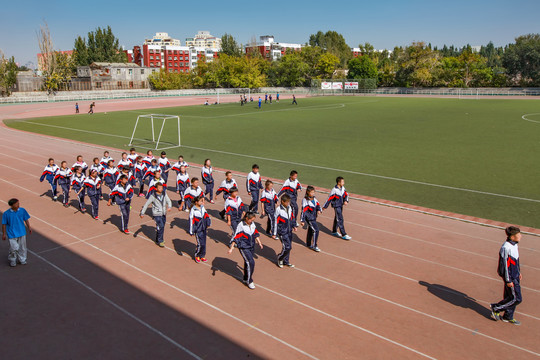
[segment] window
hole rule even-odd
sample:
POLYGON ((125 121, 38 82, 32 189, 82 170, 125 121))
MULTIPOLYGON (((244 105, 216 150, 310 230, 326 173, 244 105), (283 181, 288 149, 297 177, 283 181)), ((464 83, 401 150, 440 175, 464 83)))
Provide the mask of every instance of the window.
POLYGON ((142 76, 144 73, 144 69, 141 69, 141 72, 140 72, 142 76))
POLYGON ((168 56, 168 60, 172 60, 172 57, 170 56, 168 56))
POLYGON ((150 55, 150 60, 153 60, 154 59, 153 55, 150 55))
POLYGON ((151 54, 153 54, 153 49, 150 49, 149 52, 151 54))
POLYGON ((154 65, 153 61, 152 63, 151 61, 149 64, 150 67, 153 67, 154 65))
POLYGON ((173 67, 172 63, 169 62, 168 66, 171 67, 173 67))
POLYGON ((101 88, 102 84, 101 82, 96 82, 95 85, 96 88, 101 88))
POLYGON ((117 75, 119 75, 121 74, 121 69, 117 69, 117 73, 116 71, 117 75))
POLYGON ((155 63, 155 66, 160 66, 160 62, 159 61, 155 63))
POLYGON ((121 81, 117 81, 117 86, 118 88, 122 88, 122 82, 121 81))
POLYGON ((175 56, 174 59, 176 61, 179 59, 175 56))

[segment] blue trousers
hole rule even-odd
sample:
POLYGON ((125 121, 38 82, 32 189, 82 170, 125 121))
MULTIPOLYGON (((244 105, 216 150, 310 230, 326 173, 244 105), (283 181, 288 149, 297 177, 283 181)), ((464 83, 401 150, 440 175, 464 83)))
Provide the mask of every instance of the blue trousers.
POLYGON ((292 212, 295 218, 295 221, 298 222, 298 208, 297 199, 291 197, 290 205, 292 209, 292 212))
POLYGON ((265 211, 267 215, 267 223, 266 232, 269 234, 273 234, 275 225, 275 212, 270 212, 266 209, 265 211))
POLYGON ((68 204, 69 202, 69 184, 61 184, 61 188, 63 193, 63 204, 68 204))
POLYGON ((166 190, 167 184, 169 173, 167 172, 162 171, 161 176, 162 180, 163 179, 164 183, 164 187, 166 190))
POLYGON ((260 193, 259 190, 252 190, 251 193, 251 199, 252 197, 251 203, 249 206, 249 210, 253 212, 258 212, 259 197, 260 193))
POLYGON ((214 193, 213 195, 214 182, 210 183, 206 183, 205 186, 205 190, 204 194, 207 195, 208 193, 209 197, 209 200, 213 200, 214 193))
POLYGON ((129 201, 128 203, 119 205, 119 206, 121 213, 121 219, 122 223, 121 226, 122 226, 121 230, 124 231, 128 229, 128 227, 130 211, 131 206, 129 201))
POLYGON ((164 232, 166 221, 166 215, 161 215, 163 216, 155 216, 154 218, 156 225, 156 243, 163 243, 164 241, 164 232))
POLYGON ((337 232, 338 227, 340 231, 342 236, 346 235, 346 232, 344 226, 344 222, 342 210, 343 210, 342 207, 338 207, 334 208, 335 213, 335 217, 334 218, 332 232, 337 232))
POLYGON ((206 255, 206 237, 207 235, 206 230, 203 231, 195 233, 195 237, 197 244, 195 255, 195 257, 205 257, 206 255))
POLYGON ((288 233, 284 234, 278 234, 282 244, 282 251, 278 256, 278 261, 282 261, 285 265, 289 264, 289 258, 292 247, 292 233, 288 233))
POLYGON ((83 209, 85 209, 85 194, 86 192, 84 188, 78 195, 79 208, 82 212, 83 209))
POLYGON ((51 187, 52 193, 52 197, 57 196, 57 184, 53 181, 48 181, 51 187))
POLYGON ((92 215, 94 218, 98 217, 100 195, 92 195, 94 196, 89 196, 92 208, 92 215))
POLYGON ((522 301, 521 289, 519 279, 513 281, 514 287, 508 287, 505 283, 504 285, 503 300, 502 300, 496 304, 492 304, 495 311, 500 312, 505 311, 503 318, 509 320, 513 319, 515 309, 522 301))
POLYGON ((306 223, 308 226, 307 232, 306 245, 311 248, 316 248, 319 235, 319 230, 318 225, 316 220, 307 220, 306 218, 306 223))
POLYGON ((253 275, 255 264, 253 254, 254 254, 254 250, 253 248, 251 249, 239 249, 240 252, 244 260, 244 275, 243 280, 248 284, 252 283, 253 281, 253 275))

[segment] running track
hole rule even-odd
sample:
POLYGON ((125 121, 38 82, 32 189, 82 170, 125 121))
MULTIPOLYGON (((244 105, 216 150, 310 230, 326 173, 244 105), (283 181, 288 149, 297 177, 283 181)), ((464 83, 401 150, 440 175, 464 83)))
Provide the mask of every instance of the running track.
MULTIPOLYGON (((291 256, 295 269, 277 269, 274 255, 281 250, 279 242, 262 235, 264 250, 259 250, 254 277, 257 289, 252 292, 240 283, 242 259, 237 251, 227 256, 228 227, 216 217, 223 200, 207 205, 213 220, 208 243, 208 264, 195 264, 191 257, 196 245, 186 233, 187 213, 172 210, 165 235, 166 249, 159 248, 153 244, 154 224, 148 215, 142 220, 136 215, 144 200, 135 198, 129 226, 135 235, 125 236, 118 231, 119 209, 101 204, 99 222, 49 199, 47 184, 37 181, 48 156, 71 161, 80 153, 88 160, 101 154, 105 148, 16 131, 0 126, 0 206, 5 210, 9 198, 18 197, 31 214, 34 232, 29 238, 29 265, 11 269, 5 261, 0 262, 1 305, 2 315, 0 344, 4 358, 107 358, 122 359, 173 358, 224 358, 341 359, 376 358, 415 359, 467 359, 540 358, 540 238, 525 234, 520 247, 522 261, 524 303, 519 306, 516 315, 523 323, 520 327, 489 320, 488 303, 500 299, 502 285, 496 274, 497 253, 505 234, 499 229, 353 200, 345 210, 346 227, 353 240, 347 242, 330 236, 333 214, 330 209, 319 217, 322 230, 320 241, 321 253, 315 253, 303 247, 306 231, 299 229, 291 256)), ((0 106, 0 118, 20 118, 71 113, 73 103, 0 106)), ((201 99, 159 99, 98 102, 97 111, 199 104, 201 99)), ((235 174, 246 202, 243 174, 235 174)), ((7 254, 7 242, 0 243, 0 256, 7 254)), ((195 165, 190 171, 191 177, 200 175, 195 165)), ((325 194, 317 195, 320 203, 327 199, 325 194)), ((116 160, 119 151, 111 149, 116 160)), ((224 174, 216 173, 218 183, 224 174)))

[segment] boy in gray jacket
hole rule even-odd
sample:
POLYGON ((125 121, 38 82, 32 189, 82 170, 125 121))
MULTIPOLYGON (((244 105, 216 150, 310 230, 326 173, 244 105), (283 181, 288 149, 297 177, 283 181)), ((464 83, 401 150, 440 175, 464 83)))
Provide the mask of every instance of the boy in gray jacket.
POLYGON ((164 247, 164 241, 163 237, 166 220, 166 213, 171 210, 172 206, 172 202, 168 196, 164 191, 163 184, 157 182, 156 186, 155 193, 150 195, 142 209, 140 215, 142 219, 147 209, 150 204, 152 205, 152 214, 154 219, 156 223, 156 239, 155 241, 158 246, 164 247))

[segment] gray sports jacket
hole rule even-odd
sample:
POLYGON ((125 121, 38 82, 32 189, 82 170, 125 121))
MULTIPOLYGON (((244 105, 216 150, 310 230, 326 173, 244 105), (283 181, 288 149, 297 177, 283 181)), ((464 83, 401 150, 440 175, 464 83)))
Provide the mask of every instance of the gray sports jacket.
POLYGON ((167 194, 164 192, 159 196, 159 200, 157 194, 152 194, 147 200, 141 211, 141 215, 145 215, 144 214, 151 203, 152 206, 152 213, 153 217, 166 215, 167 209, 172 207, 172 203, 170 199, 167 194))

